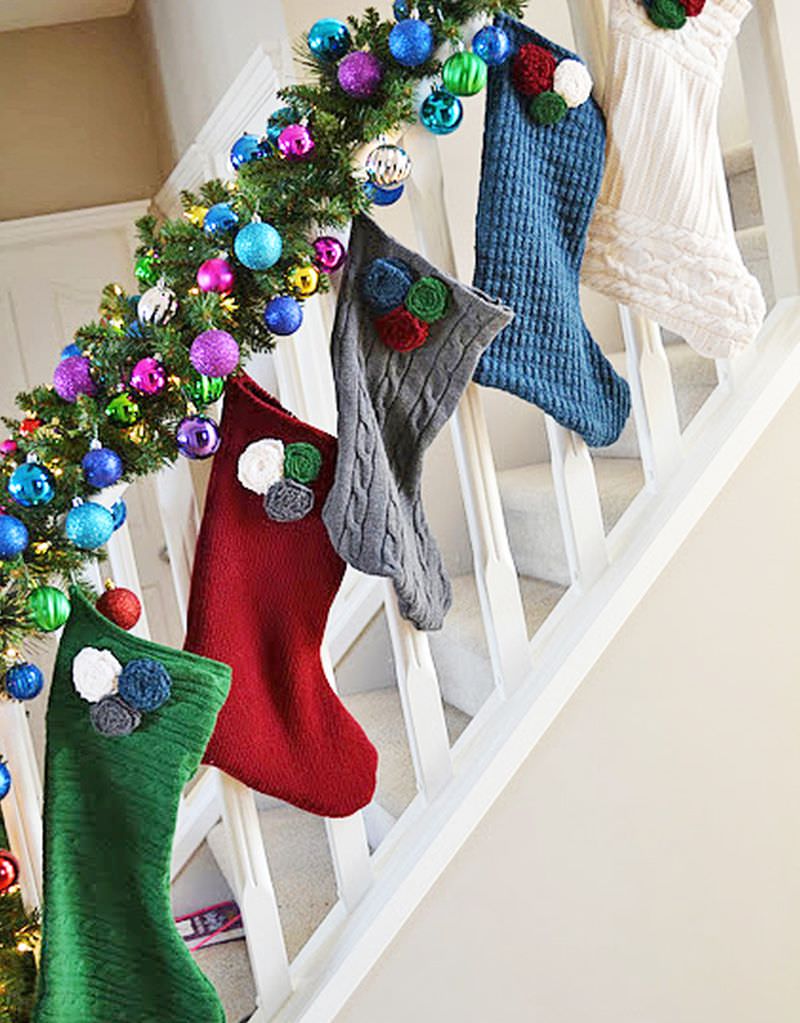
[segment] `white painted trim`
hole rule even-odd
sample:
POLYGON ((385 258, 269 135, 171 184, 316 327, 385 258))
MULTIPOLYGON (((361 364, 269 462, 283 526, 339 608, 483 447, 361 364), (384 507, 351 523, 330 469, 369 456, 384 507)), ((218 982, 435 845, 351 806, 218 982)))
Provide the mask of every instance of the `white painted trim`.
POLYGON ((134 201, 4 221, 0 221, 0 247, 51 241, 63 237, 119 229, 130 230, 134 221, 150 211, 151 203, 148 198, 134 201))

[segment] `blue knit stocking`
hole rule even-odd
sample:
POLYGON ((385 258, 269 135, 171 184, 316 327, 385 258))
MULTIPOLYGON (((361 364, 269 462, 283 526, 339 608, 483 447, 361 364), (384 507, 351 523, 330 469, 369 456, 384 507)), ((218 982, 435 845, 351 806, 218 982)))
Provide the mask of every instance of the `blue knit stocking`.
MULTIPOLYGON (((619 377, 589 333, 582 316, 579 299, 579 276, 587 232, 603 174, 605 137, 604 117, 593 98, 568 109, 558 124, 538 124, 528 109, 531 100, 514 87, 512 60, 490 71, 486 113, 476 240, 475 285, 514 308, 516 318, 498 336, 481 357, 474 377, 478 383, 506 390, 533 403, 594 446, 610 445, 617 439, 630 412, 628 383, 619 377)), ((524 44, 534 44, 551 51, 557 61, 577 58, 509 17, 500 16, 496 22, 508 33, 515 54, 524 44)))

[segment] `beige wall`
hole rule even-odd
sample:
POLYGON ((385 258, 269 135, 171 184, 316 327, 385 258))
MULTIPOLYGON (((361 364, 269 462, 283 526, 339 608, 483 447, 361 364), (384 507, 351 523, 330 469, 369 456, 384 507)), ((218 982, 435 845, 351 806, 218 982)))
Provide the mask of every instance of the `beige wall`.
POLYGON ((798 625, 800 482, 793 439, 800 433, 800 394, 767 432, 551 729, 335 1023, 687 1023, 793 1023, 800 1018, 800 631, 798 625))
POLYGON ((52 27, 0 33, 0 136, 3 140, 0 161, 0 220, 143 198, 153 194, 160 180, 146 80, 142 72, 144 57, 140 37, 130 16, 52 27))

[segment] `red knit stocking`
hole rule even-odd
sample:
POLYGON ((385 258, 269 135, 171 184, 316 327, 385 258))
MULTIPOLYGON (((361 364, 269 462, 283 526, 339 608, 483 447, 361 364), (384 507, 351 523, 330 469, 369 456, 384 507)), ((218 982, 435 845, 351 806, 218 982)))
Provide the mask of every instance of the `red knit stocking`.
POLYGON ((186 649, 229 664, 234 671, 230 695, 220 714, 204 760, 254 788, 326 817, 347 816, 367 804, 374 793, 377 755, 369 740, 332 691, 321 666, 320 647, 330 607, 343 576, 344 564, 331 545, 320 514, 332 482, 336 459, 336 439, 296 419, 246 376, 229 382, 221 427, 222 441, 213 466, 193 572, 186 649))

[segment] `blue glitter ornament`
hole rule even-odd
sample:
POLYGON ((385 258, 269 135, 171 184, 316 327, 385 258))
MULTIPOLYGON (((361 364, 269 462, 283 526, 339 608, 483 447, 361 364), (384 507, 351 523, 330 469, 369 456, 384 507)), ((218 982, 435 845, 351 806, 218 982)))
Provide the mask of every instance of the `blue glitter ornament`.
POLYGON ((12 666, 5 674, 5 685, 6 691, 11 698, 18 700, 28 700, 36 697, 41 691, 44 685, 44 677, 42 672, 36 665, 27 662, 12 666))
POLYGON ((77 547, 83 550, 93 550, 103 546, 111 536, 114 530, 114 520, 110 511, 100 504, 90 501, 75 506, 68 512, 65 523, 65 532, 68 539, 77 547))
POLYGON ((238 217, 230 205, 223 202, 211 206, 205 216, 203 223, 203 231, 208 236, 212 236, 232 230, 238 223, 238 217))
POLYGON ((459 98, 445 89, 434 89, 422 102, 419 113, 421 124, 436 135, 447 135, 455 131, 459 126, 463 118, 463 104, 459 98))
POLYGON ((121 499, 112 504, 111 510, 114 526, 114 531, 118 530, 125 522, 127 518, 127 507, 125 501, 121 499))
POLYGON ((381 188, 369 181, 364 184, 364 190, 369 199, 377 206, 388 206, 393 204, 399 200, 402 196, 404 191, 404 185, 402 184, 394 188, 388 189, 381 188))
POLYGON ((3 760, 0 764, 0 801, 7 796, 10 790, 12 782, 11 774, 7 764, 3 760))
POLYGON ((80 356, 81 352, 77 345, 73 343, 64 347, 61 352, 61 359, 69 358, 75 356, 80 356))
POLYGON ((266 270, 276 264, 281 257, 283 245, 281 237, 277 230, 270 224, 256 221, 247 225, 238 232, 234 241, 234 251, 237 258, 244 266, 254 270, 266 270))
POLYGON ((303 322, 303 313, 301 305, 292 296, 279 296, 270 300, 264 311, 264 320, 267 327, 274 335, 287 336, 297 331, 303 322))
POLYGON ((123 471, 123 465, 122 460, 116 452, 108 448, 93 445, 82 460, 82 467, 86 481, 92 487, 99 489, 113 485, 121 478, 123 471))
POLYGON ((27 547, 29 540, 29 536, 27 528, 23 522, 14 516, 0 514, 0 560, 12 560, 20 555, 27 547))
POLYGON ((245 164, 260 158, 263 156, 260 138, 253 134, 244 133, 233 145, 230 152, 230 161, 232 166, 236 171, 245 164))
POLYGON ((394 59, 404 67, 416 67, 428 61, 434 52, 434 40, 433 31, 427 23, 417 18, 407 18, 397 23, 392 29, 389 36, 389 49, 394 59))
POLYGON ((44 506, 54 499, 55 493, 55 487, 54 478, 47 468, 35 461, 27 461, 15 469, 8 482, 8 492, 15 502, 27 508, 44 506))
POLYGON ((119 696, 129 705, 142 712, 151 712, 157 710, 170 699, 172 682, 169 672, 159 661, 146 658, 130 660, 125 666, 119 676, 118 687, 119 696))
POLYGON ((476 33, 472 41, 472 50, 490 66, 499 66, 507 60, 511 53, 511 42, 508 35, 502 28, 492 25, 487 25, 476 33))
POLYGON ((269 143, 275 146, 279 136, 283 129, 297 122, 298 119, 293 109, 288 106, 284 106, 273 112, 268 119, 266 127, 266 137, 269 143))
POLYGON ((323 18, 314 23, 308 33, 308 45, 311 52, 319 61, 331 62, 341 59, 350 49, 353 43, 347 24, 335 18, 323 18))

